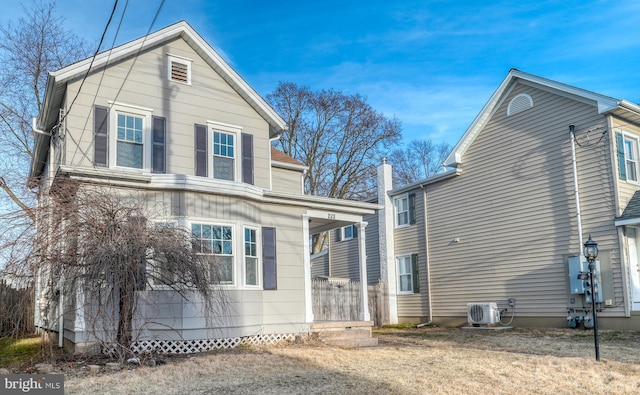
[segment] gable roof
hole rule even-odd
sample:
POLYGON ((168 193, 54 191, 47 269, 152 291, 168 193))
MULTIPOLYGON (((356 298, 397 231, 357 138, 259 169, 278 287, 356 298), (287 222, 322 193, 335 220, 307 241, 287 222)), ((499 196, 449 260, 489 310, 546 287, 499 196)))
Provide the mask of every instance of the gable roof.
POLYGON ((271 139, 286 130, 286 123, 266 101, 254 90, 249 85, 186 21, 181 21, 150 34, 96 55, 95 60, 91 57, 72 64, 54 72, 49 72, 46 87, 44 105, 41 109, 34 128, 39 130, 34 136, 34 153, 31 165, 30 177, 36 177, 40 176, 47 157, 50 138, 49 131, 57 124, 59 115, 58 109, 62 107, 66 91, 66 83, 84 77, 88 70, 97 70, 115 63, 123 59, 135 56, 146 49, 152 48, 179 37, 183 39, 269 124, 269 134, 271 139))
POLYGON ((618 226, 636 224, 640 223, 640 190, 634 192, 634 194, 627 204, 621 216, 615 219, 615 225, 618 226))
POLYGON ((640 107, 630 102, 603 95, 527 73, 512 68, 505 78, 484 106, 445 160, 444 165, 450 167, 456 167, 461 164, 464 154, 491 118, 517 83, 522 83, 532 85, 542 89, 551 90, 556 93, 593 104, 601 114, 612 112, 619 114, 630 112, 634 114, 634 119, 640 117, 640 107))
POLYGON ((308 167, 301 162, 279 150, 272 146, 270 147, 271 151, 271 157, 272 161, 273 161, 304 167, 308 167))
POLYGON ((271 138, 286 128, 286 123, 264 99, 256 92, 248 84, 186 21, 181 21, 155 32, 96 55, 91 66, 92 58, 88 58, 65 67, 57 71, 49 73, 45 95, 45 108, 41 109, 38 125, 41 129, 47 131, 57 123, 57 110, 61 105, 64 94, 65 86, 68 81, 82 77, 86 73, 90 66, 92 70, 107 66, 128 57, 134 56, 145 49, 154 47, 178 37, 183 38, 242 98, 269 123, 271 138))

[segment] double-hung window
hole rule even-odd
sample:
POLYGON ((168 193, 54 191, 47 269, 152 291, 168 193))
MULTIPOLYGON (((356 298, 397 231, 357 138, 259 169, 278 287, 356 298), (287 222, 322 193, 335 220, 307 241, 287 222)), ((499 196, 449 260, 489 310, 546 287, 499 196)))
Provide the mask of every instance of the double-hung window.
POLYGON ((624 136, 624 153, 626 172, 626 177, 627 181, 638 182, 638 140, 634 138, 628 136, 624 136))
POLYGON ((253 135, 246 133, 242 133, 242 127, 209 121, 206 125, 195 124, 195 176, 210 177, 216 179, 254 184, 254 170, 253 135))
POLYGON ((116 166, 143 169, 144 152, 143 127, 144 117, 123 113, 117 113, 117 125, 116 166))
POLYGON ((418 254, 409 254, 405 255, 396 256, 398 279, 398 294, 408 294, 419 293, 418 257, 418 254))
POLYGON ((395 227, 403 227, 415 223, 415 194, 407 194, 395 198, 393 202, 394 202, 395 217, 395 227))
POLYGON ((227 133, 214 130, 213 133, 213 177, 217 179, 229 180, 231 181, 235 180, 234 174, 235 160, 235 135, 231 133, 227 133))
POLYGON ((157 173, 166 173, 166 118, 151 115, 153 110, 134 105, 111 102, 109 107, 99 106, 94 107, 94 166, 118 168, 157 173))
POLYGON ((258 247, 257 230, 250 228, 244 228, 244 237, 245 249, 244 253, 245 259, 245 285, 251 286, 255 286, 259 285, 258 278, 259 280, 258 261, 258 247))
POLYGON ((205 255, 209 265, 210 282, 218 284, 232 284, 234 280, 233 228, 230 226, 202 224, 191 224, 191 230, 196 242, 199 254, 205 255))

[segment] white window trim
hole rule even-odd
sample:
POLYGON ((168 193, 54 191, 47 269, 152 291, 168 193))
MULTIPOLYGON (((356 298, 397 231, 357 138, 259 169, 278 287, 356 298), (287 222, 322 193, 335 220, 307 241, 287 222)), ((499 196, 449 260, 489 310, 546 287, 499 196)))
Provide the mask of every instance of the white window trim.
POLYGON ((115 168, 127 171, 139 173, 150 172, 151 168, 152 132, 151 134, 152 116, 153 109, 151 109, 129 104, 113 102, 109 102, 110 107, 109 116, 109 155, 108 162, 110 168, 115 168), (117 166, 117 131, 118 125, 117 120, 118 114, 123 114, 143 118, 143 160, 141 169, 121 166, 117 166))
POLYGON ((402 195, 394 197, 393 201, 394 217, 394 222, 395 228, 402 228, 410 226, 411 222, 409 216, 410 216, 409 197, 409 193, 402 195), (406 209, 407 216, 407 220, 406 224, 399 224, 399 223, 398 219, 399 215, 398 209, 396 203, 399 200, 406 200, 407 210, 406 209))
POLYGON ((233 182, 239 182, 241 179, 241 155, 240 151, 241 147, 241 143, 240 139, 243 127, 214 121, 207 120, 208 137, 208 147, 209 157, 207 161, 207 170, 210 175, 210 178, 223 182, 232 182, 228 180, 218 179, 214 177, 214 164, 213 166, 214 158, 214 132, 220 132, 234 135, 234 177, 233 182))
POLYGON ((176 55, 171 54, 167 54, 167 77, 169 81, 181 84, 187 85, 191 85, 192 81, 191 76, 192 78, 192 66, 193 60, 188 58, 176 55), (180 81, 172 79, 171 70, 171 65, 173 62, 180 63, 186 65, 187 69, 187 81, 185 82, 180 81))
POLYGON ((640 162, 639 164, 640 156, 640 140, 637 136, 624 132, 622 133, 623 137, 624 159, 625 170, 626 174, 626 182, 634 184, 640 184, 640 162), (627 165, 628 157, 628 152, 627 148, 626 141, 631 141, 634 149, 635 149, 634 155, 635 169, 636 180, 629 180, 629 173, 627 165))
POLYGON ((400 254, 395 256, 395 261, 397 273, 396 279, 397 285, 397 295, 414 295, 413 282, 413 269, 412 264, 411 254, 400 254), (400 259, 409 259, 410 270, 408 274, 410 276, 410 282, 409 282, 411 289, 410 291, 401 291, 401 283, 400 279, 401 275, 406 276, 407 274, 401 274, 400 267, 400 259))
POLYGON ((261 249, 262 243, 262 237, 260 227, 254 226, 241 226, 242 234, 242 263, 241 267, 242 279, 243 286, 250 289, 262 289, 262 253, 261 249), (256 234, 256 259, 257 270, 256 274, 257 278, 257 284, 253 285, 247 284, 246 261, 247 256, 245 252, 245 242, 244 233, 245 229, 255 230, 256 234))
POLYGON ((350 225, 340 228, 341 236, 340 242, 341 241, 345 241, 354 239, 353 235, 355 231, 356 233, 355 226, 357 225, 353 224, 351 225, 350 225), (346 236, 346 228, 350 228, 349 227, 353 228, 351 235, 352 236, 346 236))
MULTIPOLYGON (((244 237, 243 233, 239 239, 238 236, 238 227, 243 231, 243 228, 231 223, 227 223, 210 219, 192 219, 187 222, 188 230, 191 231, 194 224, 216 226, 222 226, 231 227, 233 237, 232 241, 233 245, 232 252, 233 252, 232 259, 232 281, 229 283, 218 284, 210 283, 210 287, 238 288, 239 281, 238 278, 244 272, 238 270, 238 256, 244 256, 244 253, 238 254, 238 248, 244 248, 244 237), (240 246, 238 240, 243 240, 240 246)), ((219 254, 211 254, 215 256, 219 254)), ((227 254, 222 256, 228 256, 227 254)))

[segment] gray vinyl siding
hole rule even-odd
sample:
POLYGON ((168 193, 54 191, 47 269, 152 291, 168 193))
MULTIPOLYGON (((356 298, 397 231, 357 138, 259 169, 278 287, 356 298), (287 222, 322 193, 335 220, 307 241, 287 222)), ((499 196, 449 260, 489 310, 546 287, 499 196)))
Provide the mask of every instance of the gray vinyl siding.
MULTIPOLYGON (((117 96, 116 102, 152 109, 154 116, 166 117, 167 122, 166 152, 167 156, 167 173, 194 175, 194 123, 206 124, 208 120, 241 127, 243 132, 254 135, 254 185, 267 189, 270 184, 269 167, 269 128, 265 120, 256 112, 182 39, 177 39, 165 45, 143 52, 135 60, 129 59, 109 67, 104 73, 100 70, 88 76, 76 101, 66 119, 68 132, 72 135, 66 140, 66 166, 92 167, 93 159, 93 105, 107 106, 117 96), (167 53, 192 59, 192 86, 173 82, 167 79, 167 53)), ((80 81, 69 82, 67 96, 74 97, 80 85, 80 81)), ((236 161, 240 161, 240 134, 236 140, 236 161)), ((114 131, 111 124, 110 133, 114 131)))
MULTIPOLYGON (((430 261, 434 315, 445 317, 466 317, 466 304, 470 302, 497 302, 504 305, 509 297, 516 298, 516 315, 522 317, 561 317, 566 315, 568 303, 566 256, 581 253, 578 238, 571 155, 571 146, 568 125, 574 124, 582 147, 576 147, 584 239, 591 233, 604 254, 609 251, 612 269, 611 287, 615 298, 614 306, 620 306, 623 300, 618 240, 614 224, 615 208, 610 151, 611 135, 605 135, 599 143, 594 137, 588 145, 582 131, 606 122, 594 106, 525 85, 516 85, 462 158, 462 175, 427 187, 430 261), (505 112, 510 99, 521 92, 533 97, 534 107, 508 117, 505 112)), ((622 315, 622 307, 606 308, 603 316, 622 315)), ((396 253, 402 251, 396 245, 396 253)))
POLYGON ((379 236, 378 220, 378 211, 374 214, 363 217, 364 222, 368 222, 365 229, 366 241, 366 252, 367 274, 368 285, 376 284, 381 280, 380 261, 379 236))
POLYGON ((329 277, 329 254, 327 250, 324 254, 317 254, 311 257, 311 278, 320 277, 329 277))
MULTIPOLYGON (((422 190, 419 188, 408 192, 408 194, 415 194, 415 223, 408 226, 394 229, 394 240, 395 256, 405 255, 418 254, 418 269, 420 284, 420 292, 409 295, 401 294, 397 295, 398 313, 398 317, 418 317, 425 316, 428 311, 428 305, 426 261, 425 224, 424 198, 422 190)), ((397 266, 397 262, 394 257, 393 264, 397 266)), ((398 281, 398 278, 388 280, 391 281, 398 281)))
POLYGON ((360 281, 360 265, 359 248, 358 244, 360 235, 354 238, 347 240, 337 240, 337 232, 341 232, 341 228, 331 230, 330 235, 330 276, 337 278, 344 278, 356 281, 360 281))

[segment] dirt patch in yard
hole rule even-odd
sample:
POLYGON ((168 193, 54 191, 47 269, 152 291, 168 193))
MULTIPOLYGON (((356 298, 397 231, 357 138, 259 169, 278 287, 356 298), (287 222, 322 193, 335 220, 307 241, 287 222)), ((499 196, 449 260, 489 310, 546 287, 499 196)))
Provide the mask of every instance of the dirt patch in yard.
POLYGON ((456 394, 464 392, 478 394, 509 394, 518 393, 547 394, 590 394, 597 393, 624 394, 640 392, 640 332, 600 332, 602 362, 594 362, 593 332, 566 330, 469 331, 457 328, 422 328, 418 329, 388 329, 375 332, 380 342, 377 347, 350 349, 331 347, 315 342, 255 348, 246 348, 185 356, 161 357, 166 364, 157 366, 127 365, 111 372, 102 367, 98 373, 90 373, 82 360, 60 361, 56 368, 65 373, 65 394, 72 394, 286 394, 376 394, 421 393, 456 394))

